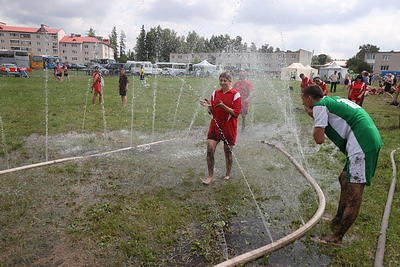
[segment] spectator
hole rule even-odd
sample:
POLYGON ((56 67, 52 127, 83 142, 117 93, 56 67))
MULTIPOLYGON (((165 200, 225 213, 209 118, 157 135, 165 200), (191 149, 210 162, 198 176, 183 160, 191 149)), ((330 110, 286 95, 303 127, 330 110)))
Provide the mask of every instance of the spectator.
POLYGON ((299 76, 300 77, 302 81, 300 86, 301 88, 301 93, 303 93, 304 89, 310 85, 313 84, 312 80, 304 75, 302 72, 299 76))
POLYGON ((334 71, 334 75, 333 73, 330 77, 329 75, 330 85, 331 83, 330 89, 331 94, 332 92, 336 92, 336 87, 339 80, 339 75, 338 77, 337 71, 334 71))
POLYGON ((234 88, 240 93, 242 105, 241 113, 242 123, 242 131, 246 130, 245 129, 246 123, 246 116, 248 112, 249 105, 251 94, 254 89, 252 83, 246 79, 247 74, 244 70, 239 72, 239 80, 234 84, 234 88))

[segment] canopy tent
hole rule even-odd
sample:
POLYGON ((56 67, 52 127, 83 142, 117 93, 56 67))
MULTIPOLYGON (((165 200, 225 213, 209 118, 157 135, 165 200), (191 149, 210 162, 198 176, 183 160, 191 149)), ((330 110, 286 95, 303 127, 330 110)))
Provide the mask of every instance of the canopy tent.
POLYGON ((340 75, 341 81, 341 82, 343 81, 348 69, 349 68, 344 68, 340 66, 335 62, 332 63, 332 64, 326 67, 320 69, 319 74, 321 79, 326 80, 328 80, 331 75, 334 74, 334 71, 338 71, 336 72, 340 75))
POLYGON ((217 66, 210 63, 206 60, 203 60, 203 61, 197 64, 193 64, 193 66, 194 70, 198 70, 198 69, 206 71, 208 70, 209 71, 215 71, 217 68, 217 66))
POLYGON ((310 78, 317 75, 318 74, 318 70, 312 68, 308 66, 308 67, 303 66, 301 63, 292 63, 292 64, 285 68, 281 68, 281 79, 284 80, 294 80, 301 81, 299 75, 302 73, 306 76, 310 78))
POLYGON ((217 66, 210 63, 206 60, 203 60, 203 61, 197 64, 193 64, 193 69, 196 76, 204 76, 215 75, 218 73, 217 66))

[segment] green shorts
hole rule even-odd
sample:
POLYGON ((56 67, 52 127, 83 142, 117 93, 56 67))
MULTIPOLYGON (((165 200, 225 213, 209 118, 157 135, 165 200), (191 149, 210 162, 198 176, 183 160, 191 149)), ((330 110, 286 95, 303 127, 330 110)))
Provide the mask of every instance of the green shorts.
POLYGON ((361 153, 354 154, 349 157, 347 157, 345 166, 343 170, 347 172, 347 183, 361 183, 365 184, 370 187, 373 175, 374 176, 378 160, 379 152, 380 149, 377 150, 372 151, 365 153, 361 152, 361 153))

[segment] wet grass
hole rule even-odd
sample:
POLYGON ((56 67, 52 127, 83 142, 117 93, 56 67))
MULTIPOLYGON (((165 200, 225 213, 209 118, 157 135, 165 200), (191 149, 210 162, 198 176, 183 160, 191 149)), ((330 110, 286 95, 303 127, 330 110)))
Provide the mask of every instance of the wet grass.
MULTIPOLYGON (((79 73, 72 73, 70 82, 59 83, 49 76, 48 84, 48 137, 45 136, 45 80, 39 70, 28 79, 0 78, 0 113, 3 125, 0 165, 2 169, 45 161, 45 144, 47 138, 49 159, 86 155, 176 137, 185 139, 103 156, 2 175, 0 181, 0 259, 1 265, 99 265, 112 266, 129 265, 162 266, 166 265, 209 266, 225 260, 223 241, 227 240, 229 257, 263 246, 269 242, 260 214, 245 183, 246 178, 275 240, 296 229, 314 213, 316 208, 316 196, 284 156, 250 140, 267 140, 282 146, 306 166, 311 175, 317 179, 327 198, 327 213, 335 214, 338 195, 337 176, 343 165, 343 157, 330 142, 318 147, 311 139, 312 122, 302 110, 297 91, 291 92, 278 81, 255 79, 256 94, 249 113, 250 123, 247 132, 241 133, 234 151, 236 159, 232 181, 220 180, 224 173, 223 152, 218 150, 216 157, 217 181, 207 188, 200 183, 206 176, 204 138, 210 118, 203 109, 199 108, 198 101, 209 96, 217 84, 215 79, 160 77, 147 79, 147 86, 140 83, 138 77, 133 77, 128 95, 128 108, 122 109, 116 89, 117 77, 106 77, 105 98, 105 120, 101 107, 91 105, 87 87, 88 77, 79 73), (283 109, 297 122, 300 145, 290 132, 290 125, 283 109), (288 101, 287 94, 293 94, 291 107, 277 100, 288 101)), ((376 176, 371 187, 366 189, 361 214, 345 239, 345 247, 341 249, 311 244, 306 237, 284 249, 258 260, 256 264, 306 265, 317 262, 322 265, 371 265, 387 193, 391 180, 390 151, 398 146, 399 129, 396 128, 399 109, 389 105, 378 96, 369 96, 365 102, 365 108, 372 116, 381 132, 385 145, 382 149, 376 176)), ((399 261, 398 218, 399 202, 395 199, 389 230, 385 265, 394 265, 399 261)), ((311 235, 329 232, 328 223, 321 222, 312 230, 311 235)))

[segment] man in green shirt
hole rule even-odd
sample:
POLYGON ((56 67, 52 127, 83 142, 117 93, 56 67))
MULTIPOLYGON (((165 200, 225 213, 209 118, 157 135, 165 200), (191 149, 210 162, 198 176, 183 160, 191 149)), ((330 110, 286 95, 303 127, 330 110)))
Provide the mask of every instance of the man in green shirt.
POLYGON ((314 128, 313 137, 317 144, 322 144, 325 139, 325 135, 346 155, 346 163, 344 168, 339 177, 341 192, 336 216, 333 218, 331 226, 332 234, 324 237, 314 238, 315 241, 334 244, 341 244, 343 236, 354 222, 359 212, 362 200, 363 189, 365 185, 369 186, 374 175, 377 163, 380 148, 383 144, 378 130, 373 121, 365 110, 350 100, 337 97, 332 97, 324 96, 322 89, 316 85, 309 85, 304 91, 302 95, 302 99, 305 110, 314 120, 314 128))

